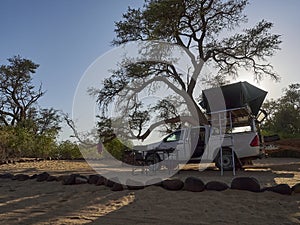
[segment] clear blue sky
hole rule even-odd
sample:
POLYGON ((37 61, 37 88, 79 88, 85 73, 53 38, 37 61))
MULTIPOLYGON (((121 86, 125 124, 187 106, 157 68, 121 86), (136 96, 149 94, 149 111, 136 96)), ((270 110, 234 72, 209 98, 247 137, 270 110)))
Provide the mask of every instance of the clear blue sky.
MULTIPOLYGON (((142 6, 143 0, 24 0, 0 0, 0 64, 6 64, 6 59, 18 54, 40 64, 35 81, 42 82, 47 93, 39 103, 44 107, 52 107, 71 113, 73 97, 78 83, 85 70, 96 58, 113 48, 110 43, 114 37, 114 22, 121 19, 122 13, 126 12, 128 6, 135 7, 142 6)), ((268 91, 268 97, 279 98, 282 89, 291 83, 300 82, 298 68, 300 56, 300 1, 296 0, 251 0, 246 12, 248 16, 250 26, 262 19, 274 22, 275 26, 273 31, 282 35, 282 49, 271 61, 282 78, 281 83, 275 83, 267 79, 256 85, 268 91)), ((253 80, 242 76, 239 80, 246 80, 254 84, 253 80)))

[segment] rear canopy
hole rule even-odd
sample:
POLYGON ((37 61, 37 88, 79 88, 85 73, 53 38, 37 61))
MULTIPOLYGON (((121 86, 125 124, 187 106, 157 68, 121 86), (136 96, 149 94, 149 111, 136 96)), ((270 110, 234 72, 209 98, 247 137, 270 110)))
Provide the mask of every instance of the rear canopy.
POLYGON ((248 107, 253 115, 257 116, 263 102, 267 94, 267 92, 252 85, 245 81, 214 88, 207 89, 202 91, 202 97, 203 99, 200 104, 202 108, 206 110, 207 113, 218 111, 233 109, 245 107, 248 107))

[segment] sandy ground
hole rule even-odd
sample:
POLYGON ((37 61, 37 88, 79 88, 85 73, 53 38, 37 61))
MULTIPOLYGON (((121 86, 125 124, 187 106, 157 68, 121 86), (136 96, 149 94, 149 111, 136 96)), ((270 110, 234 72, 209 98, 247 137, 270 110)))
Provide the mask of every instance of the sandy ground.
MULTIPOLYGON (((36 182, 35 180, 19 181, 0 179, 0 218, 1 224, 168 224, 272 224, 300 224, 300 194, 294 194, 290 196, 286 196, 270 192, 256 193, 245 191, 228 190, 223 192, 206 191, 198 193, 183 191, 167 191, 159 187, 152 186, 138 191, 125 190, 120 192, 113 192, 105 186, 96 186, 87 184, 67 186, 62 185, 58 182, 36 182)), ((292 186, 300 181, 300 159, 278 158, 268 158, 255 161, 254 165, 242 171, 237 171, 235 176, 249 176, 257 178, 262 186, 270 186, 282 183, 286 183, 292 186)), ((86 174, 94 174, 95 172, 87 163, 79 161, 75 162, 61 161, 46 161, 42 162, 0 165, 0 173, 10 172, 14 174, 25 173, 30 175, 46 171, 54 175, 75 173, 86 174)), ((189 176, 195 176, 200 178, 205 182, 212 180, 225 181, 228 185, 234 177, 230 170, 221 177, 220 172, 211 167, 205 171, 197 171, 198 165, 190 165, 174 176, 183 180, 189 176)))

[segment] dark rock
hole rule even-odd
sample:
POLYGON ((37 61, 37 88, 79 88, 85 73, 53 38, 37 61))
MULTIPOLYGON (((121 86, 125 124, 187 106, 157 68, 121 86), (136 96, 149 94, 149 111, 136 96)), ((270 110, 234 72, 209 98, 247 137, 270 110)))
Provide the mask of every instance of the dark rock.
POLYGON ((38 175, 39 174, 35 174, 29 177, 31 178, 28 179, 36 179, 38 175))
POLYGON ((57 177, 53 176, 49 176, 46 181, 48 182, 57 181, 57 177))
POLYGON ((50 175, 49 173, 45 172, 42 173, 37 175, 36 180, 38 182, 46 181, 50 175))
POLYGON ((123 191, 124 189, 122 184, 118 183, 114 183, 112 187, 111 188, 112 191, 123 191))
POLYGON ((151 185, 158 186, 162 186, 162 179, 160 178, 154 178, 146 181, 145 186, 150 186, 151 185))
POLYGON ((144 189, 144 185, 145 187, 144 183, 134 180, 131 179, 127 179, 126 181, 126 185, 129 190, 137 190, 144 189))
POLYGON ((88 182, 88 178, 84 176, 75 176, 75 184, 86 184, 88 182))
POLYGON ((92 174, 94 175, 89 175, 88 182, 90 184, 97 184, 98 181, 101 176, 97 174, 92 174))
POLYGON ((23 174, 18 174, 14 176, 14 179, 20 181, 24 181, 29 179, 30 178, 29 175, 23 174))
POLYGON ((81 175, 77 174, 72 174, 68 176, 63 179, 62 182, 63 185, 74 185, 75 183, 75 178, 81 175))
POLYGON ((221 191, 227 190, 229 187, 226 183, 217 181, 212 181, 208 182, 205 186, 206 190, 221 191))
POLYGON ((70 176, 68 175, 61 175, 57 177, 57 181, 63 181, 63 180, 68 178, 70 176))
POLYGON ((184 182, 179 179, 168 179, 170 180, 166 180, 162 181, 162 187, 168 190, 181 190, 183 188, 184 184, 184 182))
POLYGON ((15 176, 13 174, 9 173, 4 173, 6 174, 2 174, 0 177, 0 178, 5 179, 11 179, 15 176))
POLYGON ((97 181, 96 186, 104 185, 106 181, 106 178, 101 176, 100 176, 98 180, 97 181))
POLYGON ((231 183, 231 189, 244 190, 255 192, 260 192, 260 185, 256 178, 250 177, 236 177, 238 178, 234 178, 231 183))
POLYGON ((295 193, 300 193, 300 183, 297 183, 299 184, 295 184, 292 188, 292 191, 295 193))
POLYGON ((204 191, 205 187, 205 185, 201 179, 193 177, 190 177, 186 178, 186 179, 184 183, 184 190, 189 191, 196 192, 200 192, 204 191))
POLYGON ((271 187, 266 188, 266 191, 270 191, 281 194, 286 195, 290 195, 292 194, 292 190, 289 185, 285 184, 281 184, 271 187))
POLYGON ((115 182, 114 183, 113 178, 109 179, 105 179, 104 181, 104 185, 108 187, 112 187, 113 186, 115 182))

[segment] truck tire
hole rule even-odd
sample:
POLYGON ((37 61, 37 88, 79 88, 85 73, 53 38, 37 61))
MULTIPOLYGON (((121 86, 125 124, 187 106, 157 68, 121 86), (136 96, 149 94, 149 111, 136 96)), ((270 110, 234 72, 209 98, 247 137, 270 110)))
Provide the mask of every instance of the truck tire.
POLYGON ((150 170, 155 171, 160 170, 161 167, 160 162, 161 160, 158 154, 154 153, 149 153, 151 154, 146 155, 146 165, 148 165, 150 170))
MULTIPOLYGON (((222 160, 223 158, 223 170, 226 171, 233 170, 233 163, 232 150, 230 149, 223 149, 222 160)), ((215 160, 215 163, 218 169, 219 168, 221 171, 221 156, 220 152, 219 152, 215 160)), ((235 158, 234 162, 235 160, 235 164, 236 162, 236 158, 235 158)))

